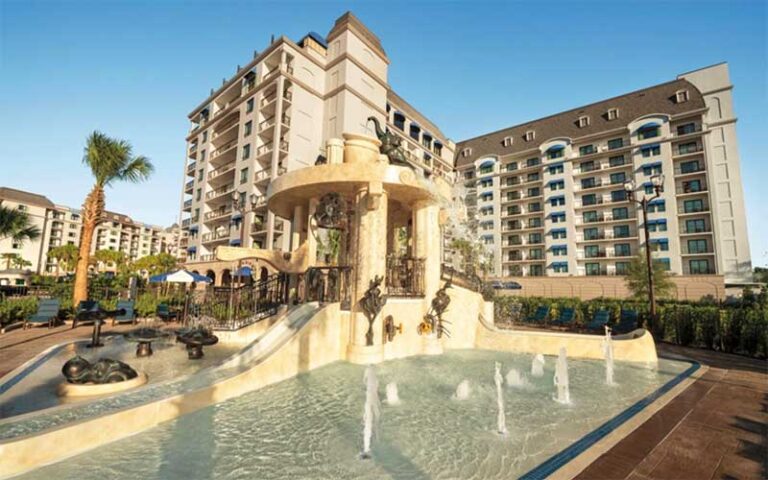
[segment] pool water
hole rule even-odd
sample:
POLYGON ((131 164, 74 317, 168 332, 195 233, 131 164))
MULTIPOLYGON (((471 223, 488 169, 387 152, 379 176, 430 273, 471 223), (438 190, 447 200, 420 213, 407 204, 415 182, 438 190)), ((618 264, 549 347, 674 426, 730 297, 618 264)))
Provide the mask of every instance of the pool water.
POLYGON ((142 479, 220 478, 225 479, 430 479, 509 479, 524 474, 685 371, 689 363, 661 359, 655 368, 617 362, 615 369, 616 386, 604 385, 605 371, 602 361, 569 359, 571 405, 563 405, 553 401, 555 357, 547 357, 543 378, 530 377, 531 355, 465 349, 428 357, 422 356, 388 362, 375 366, 382 401, 381 416, 372 445, 372 459, 361 460, 363 407, 365 395, 362 366, 339 362, 196 412, 146 432, 31 472, 21 478, 142 479), (503 386, 508 436, 496 434, 496 390, 493 377, 495 361, 502 362, 504 375, 513 367, 523 372, 528 384, 521 387, 503 386), (391 406, 385 402, 385 385, 390 382, 398 382, 400 404, 391 406), (465 401, 452 398, 459 382, 468 379, 471 393, 465 401))

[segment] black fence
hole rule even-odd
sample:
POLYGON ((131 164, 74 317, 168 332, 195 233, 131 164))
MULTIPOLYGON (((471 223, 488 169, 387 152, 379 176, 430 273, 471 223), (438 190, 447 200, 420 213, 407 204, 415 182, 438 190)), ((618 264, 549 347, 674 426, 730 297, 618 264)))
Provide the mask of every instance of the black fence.
POLYGON ((288 294, 289 278, 287 274, 278 273, 247 286, 233 287, 212 287, 207 289, 204 294, 193 299, 189 306, 189 316, 192 322, 203 323, 210 327, 221 330, 235 330, 264 319, 277 313, 280 306, 288 303, 288 294))
POLYGON ((330 266, 326 267, 316 267, 310 268, 303 274, 296 277, 293 299, 294 304, 316 301, 322 303, 340 302, 342 310, 349 310, 351 305, 351 277, 352 267, 346 266, 330 266))
POLYGON ((389 256, 386 263, 386 284, 388 296, 393 297, 424 297, 424 291, 425 259, 421 258, 389 256))

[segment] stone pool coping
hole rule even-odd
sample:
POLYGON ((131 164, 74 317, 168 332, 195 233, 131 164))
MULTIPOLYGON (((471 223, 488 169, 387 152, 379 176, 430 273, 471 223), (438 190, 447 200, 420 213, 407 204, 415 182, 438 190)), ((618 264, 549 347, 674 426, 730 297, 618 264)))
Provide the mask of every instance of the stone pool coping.
POLYGON ((604 423, 564 449, 521 476, 519 480, 570 480, 576 477, 598 458, 616 445, 643 424, 706 373, 709 367, 689 359, 668 357, 669 360, 686 362, 692 364, 689 368, 679 374, 656 390, 604 423))

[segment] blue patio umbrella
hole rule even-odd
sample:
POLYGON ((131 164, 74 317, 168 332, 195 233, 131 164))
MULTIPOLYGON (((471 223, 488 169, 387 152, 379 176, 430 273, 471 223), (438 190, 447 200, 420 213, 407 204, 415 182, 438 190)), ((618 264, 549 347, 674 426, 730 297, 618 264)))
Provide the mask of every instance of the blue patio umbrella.
POLYGON ((252 275, 252 268, 246 265, 241 267, 234 273, 234 276, 239 277, 251 277, 252 275))

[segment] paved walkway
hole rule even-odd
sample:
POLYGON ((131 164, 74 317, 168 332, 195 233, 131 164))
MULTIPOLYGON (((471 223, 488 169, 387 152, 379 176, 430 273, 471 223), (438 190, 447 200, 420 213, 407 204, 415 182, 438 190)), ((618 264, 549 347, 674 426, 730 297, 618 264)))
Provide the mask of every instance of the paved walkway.
POLYGON ((710 367, 709 371, 641 426, 589 466, 576 478, 580 480, 651 480, 768 479, 768 363, 733 355, 667 345, 658 345, 659 354, 670 353, 684 355, 710 367))

